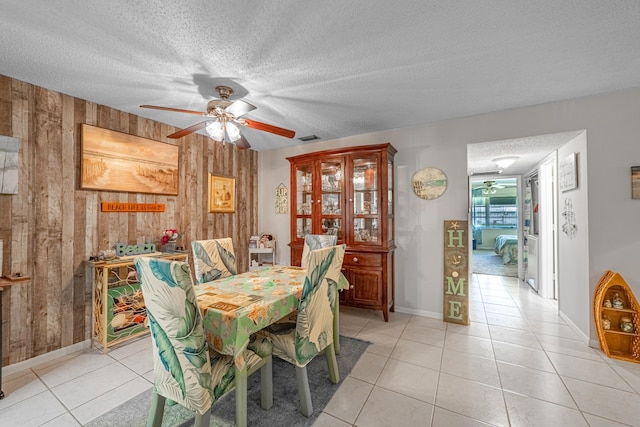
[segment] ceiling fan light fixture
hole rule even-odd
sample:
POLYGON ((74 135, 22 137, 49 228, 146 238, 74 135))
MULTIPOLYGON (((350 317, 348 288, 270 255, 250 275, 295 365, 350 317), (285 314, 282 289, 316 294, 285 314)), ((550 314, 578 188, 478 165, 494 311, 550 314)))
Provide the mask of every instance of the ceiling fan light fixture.
POLYGON ((516 156, 506 156, 508 157, 503 157, 497 158, 492 160, 497 166, 503 169, 505 169, 512 165, 519 158, 516 156))
POLYGON ((226 130, 228 135, 231 142, 236 142, 239 138, 240 140, 240 132, 238 128, 235 124, 228 122, 226 124, 226 130))
POLYGON ((495 194, 497 190, 496 189, 495 187, 488 188, 486 187, 482 189, 482 194, 486 195, 491 194, 495 194))
POLYGON ((216 120, 216 121, 211 122, 206 126, 206 130, 210 137, 215 141, 220 141, 218 142, 224 141, 224 131, 225 131, 224 127, 220 121, 216 120))

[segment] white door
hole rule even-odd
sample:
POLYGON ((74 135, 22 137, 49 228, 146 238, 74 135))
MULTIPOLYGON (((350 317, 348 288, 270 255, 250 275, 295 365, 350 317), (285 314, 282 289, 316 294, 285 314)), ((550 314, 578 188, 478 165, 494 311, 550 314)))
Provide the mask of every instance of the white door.
POLYGON ((555 275, 556 243, 555 219, 556 217, 556 190, 555 179, 556 157, 555 153, 551 156, 547 157, 539 167, 539 209, 540 229, 539 252, 539 281, 538 292, 542 297, 556 300, 557 296, 555 275))

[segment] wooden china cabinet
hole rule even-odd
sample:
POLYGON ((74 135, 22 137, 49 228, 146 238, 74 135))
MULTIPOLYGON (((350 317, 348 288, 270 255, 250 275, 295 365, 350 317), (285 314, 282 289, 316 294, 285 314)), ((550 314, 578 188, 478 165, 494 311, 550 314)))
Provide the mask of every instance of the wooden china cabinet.
POLYGON ((394 179, 393 157, 397 151, 390 143, 354 147, 310 153, 289 158, 291 170, 291 237, 289 245, 291 249, 291 264, 300 266, 305 234, 337 234, 338 244, 347 244, 342 270, 350 284, 350 288, 340 293, 340 304, 383 311, 384 320, 388 322, 388 313, 394 309, 394 209, 393 203, 394 179))

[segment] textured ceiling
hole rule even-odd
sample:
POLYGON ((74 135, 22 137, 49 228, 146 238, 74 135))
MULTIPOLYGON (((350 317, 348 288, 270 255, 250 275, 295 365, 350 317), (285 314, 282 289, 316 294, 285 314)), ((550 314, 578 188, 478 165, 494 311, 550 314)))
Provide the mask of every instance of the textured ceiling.
POLYGON ((467 145, 467 167, 469 175, 485 174, 490 175, 502 174, 507 175, 515 175, 528 173, 544 158, 580 134, 581 131, 567 132, 507 140, 486 142, 467 145), (515 157, 513 164, 505 168, 499 166, 493 161, 503 157, 515 157))
MULTIPOLYGON (((640 2, 633 0, 449 1, 421 0, 394 2, 386 0, 305 2, 300 0, 278 1, 190 1, 0 0, 0 73, 70 95, 180 127, 187 127, 200 120, 197 116, 138 108, 141 103, 204 111, 207 101, 217 96, 214 87, 222 83, 232 86, 240 97, 258 107, 245 117, 297 131, 297 137, 315 134, 324 140, 421 124, 640 86, 640 2)), ((303 143, 255 130, 242 128, 253 149, 260 151, 303 143)))

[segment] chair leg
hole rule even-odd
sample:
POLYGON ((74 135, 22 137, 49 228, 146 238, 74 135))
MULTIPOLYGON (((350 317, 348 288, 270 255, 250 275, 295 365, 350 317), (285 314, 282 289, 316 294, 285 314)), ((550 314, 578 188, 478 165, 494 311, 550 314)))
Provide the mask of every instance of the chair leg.
MULTIPOLYGON (((311 399, 306 367, 296 367, 296 376, 298 385, 298 389, 301 402, 301 413, 307 417, 311 417, 313 411, 313 407, 311 399)), ((330 350, 334 351, 333 348, 330 350)))
POLYGON ((327 360, 328 368, 330 377, 330 381, 335 384, 339 382, 340 378, 337 362, 335 349, 333 343, 325 348, 325 356, 327 360))
POLYGON ((210 427, 211 409, 210 409, 204 414, 202 414, 196 413, 194 424, 194 427, 210 427))
POLYGON ((335 350, 335 354, 339 354, 340 348, 339 322, 339 302, 340 301, 336 300, 334 308, 333 327, 333 338, 335 350))
POLYGON ((236 427, 247 427, 247 378, 248 374, 246 368, 239 371, 236 367, 235 403, 236 415, 236 427))
POLYGON ((166 398, 154 392, 152 396, 152 399, 150 411, 147 421, 147 427, 160 427, 162 423, 165 402, 166 398))
POLYGON ((266 410, 270 409, 273 405, 273 385, 272 362, 272 357, 268 355, 268 359, 265 364, 265 365, 261 367, 261 407, 266 410))

